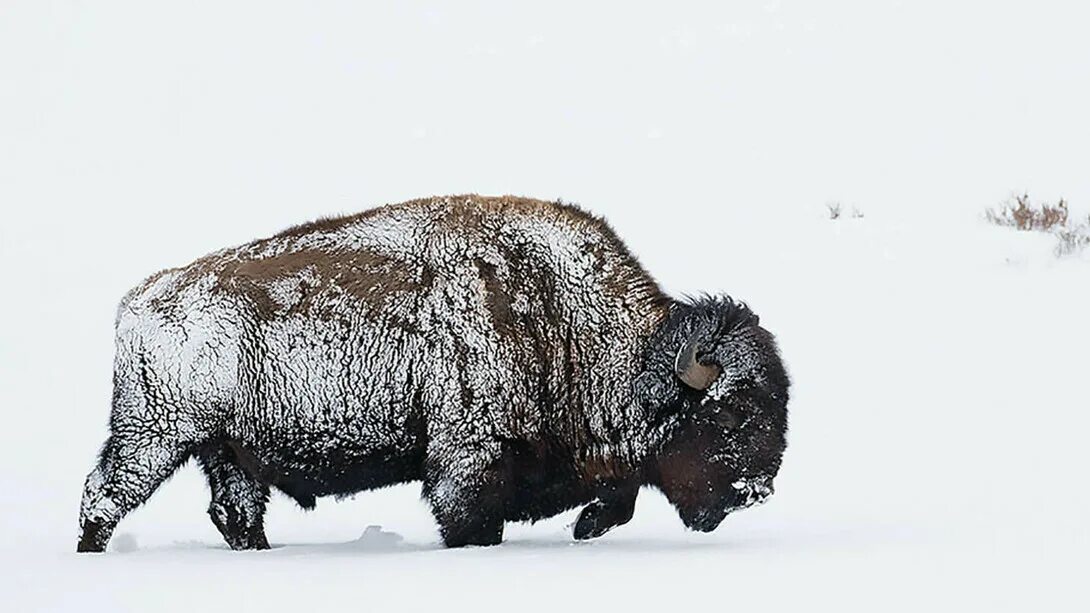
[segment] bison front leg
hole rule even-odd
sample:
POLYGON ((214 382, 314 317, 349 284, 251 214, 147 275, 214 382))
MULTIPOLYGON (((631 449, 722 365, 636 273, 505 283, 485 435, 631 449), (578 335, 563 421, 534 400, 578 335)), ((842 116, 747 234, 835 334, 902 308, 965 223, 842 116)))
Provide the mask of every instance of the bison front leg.
POLYGON ((212 498, 208 511, 209 515, 229 546, 235 550, 260 550, 269 548, 264 530, 263 519, 269 494, 268 486, 258 481, 239 465, 233 452, 227 448, 218 446, 198 453, 198 461, 208 480, 212 498))
POLYGON ((429 447, 423 496, 430 502, 446 547, 460 547, 469 545, 486 546, 499 544, 502 540, 504 524, 504 511, 511 471, 502 460, 498 444, 467 448, 462 445, 447 447, 440 441, 434 441, 429 447))
POLYGON ((576 540, 585 540, 599 537, 616 527, 627 523, 633 515, 638 488, 630 486, 614 486, 603 490, 598 499, 588 505, 582 510, 574 527, 573 535, 576 540))

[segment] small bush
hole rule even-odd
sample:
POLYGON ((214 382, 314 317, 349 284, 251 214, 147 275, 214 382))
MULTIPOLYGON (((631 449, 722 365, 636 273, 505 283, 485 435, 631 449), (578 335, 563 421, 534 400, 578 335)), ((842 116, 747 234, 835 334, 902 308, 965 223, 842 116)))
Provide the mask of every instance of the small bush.
POLYGON ((1070 224, 1068 204, 1061 198, 1055 206, 1043 203, 1036 207, 1030 201, 1028 194, 1015 197, 1013 201, 1008 201, 996 209, 988 209, 985 213, 986 220, 994 224, 1026 231, 1032 230, 1052 233, 1059 240, 1054 250, 1057 256, 1070 255, 1090 246, 1090 215, 1085 223, 1074 225, 1070 224))
POLYGON ((997 209, 990 209, 986 211, 986 218, 994 224, 1016 228, 1020 230, 1035 230, 1050 231, 1056 228, 1061 228, 1067 226, 1069 214, 1067 203, 1062 199, 1054 206, 1044 203, 1035 208, 1030 202, 1030 198, 1027 193, 1003 204, 997 209))
POLYGON ((1090 246, 1090 215, 1088 215, 1086 222, 1080 225, 1062 228, 1056 232, 1058 243, 1055 248, 1056 255, 1061 257, 1079 252, 1090 246))
POLYGON ((830 220, 838 220, 844 218, 846 215, 853 219, 863 219, 864 215, 858 207, 852 206, 850 213, 846 213, 841 203, 839 202, 826 203, 828 214, 830 220))

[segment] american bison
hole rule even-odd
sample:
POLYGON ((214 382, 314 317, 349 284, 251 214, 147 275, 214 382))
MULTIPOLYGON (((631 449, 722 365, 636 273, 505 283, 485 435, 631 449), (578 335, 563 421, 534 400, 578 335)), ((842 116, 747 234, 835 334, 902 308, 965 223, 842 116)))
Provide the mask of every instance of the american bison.
POLYGON ((107 441, 84 486, 78 551, 103 551, 120 518, 143 502, 181 465, 193 456, 208 479, 212 498, 208 514, 232 549, 267 549, 262 517, 272 487, 310 509, 318 496, 341 495, 420 479, 446 546, 499 544, 505 521, 537 520, 585 504, 573 531, 576 538, 593 538, 630 519, 639 486, 661 488, 689 528, 710 532, 729 513, 767 498, 784 452, 789 382, 773 338, 748 308, 724 296, 677 301, 665 295, 605 222, 571 205, 521 198, 468 196, 426 198, 303 225, 155 274, 125 296, 117 310, 114 388, 107 441))

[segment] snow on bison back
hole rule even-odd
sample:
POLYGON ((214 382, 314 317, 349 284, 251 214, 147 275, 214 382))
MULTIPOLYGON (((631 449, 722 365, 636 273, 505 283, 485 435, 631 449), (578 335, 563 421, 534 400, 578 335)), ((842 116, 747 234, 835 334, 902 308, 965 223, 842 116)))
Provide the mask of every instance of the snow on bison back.
POLYGON ((772 337, 746 307, 726 297, 681 301, 666 297, 604 221, 569 205, 521 198, 468 196, 421 199, 304 225, 158 273, 130 292, 119 306, 110 434, 83 490, 78 551, 103 551, 117 523, 190 457, 196 457, 211 486, 210 516, 232 549, 268 548, 262 520, 271 486, 311 509, 317 496, 340 495, 420 479, 447 546, 500 543, 504 522, 540 519, 585 503, 574 537, 592 538, 630 520, 640 485, 662 488, 689 528, 712 531, 728 513, 769 496, 785 445, 788 380, 772 337))

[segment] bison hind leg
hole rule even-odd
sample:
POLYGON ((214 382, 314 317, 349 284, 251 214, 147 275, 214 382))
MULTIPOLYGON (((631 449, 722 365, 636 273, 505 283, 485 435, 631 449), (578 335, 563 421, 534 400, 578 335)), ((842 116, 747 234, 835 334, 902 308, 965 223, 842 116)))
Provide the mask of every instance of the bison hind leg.
POLYGON ((269 488, 246 471, 238 462, 233 451, 226 446, 216 445, 203 450, 197 454, 198 462, 207 478, 211 492, 211 500, 208 512, 213 522, 231 548, 235 550, 260 550, 269 548, 264 529, 263 520, 269 495, 269 488))
POLYGON ((98 462, 86 479, 80 509, 80 523, 81 535, 77 545, 77 552, 103 552, 116 526, 125 515, 145 502, 163 482, 169 478, 190 456, 189 450, 183 445, 154 436, 125 436, 111 435, 101 451, 98 462))

